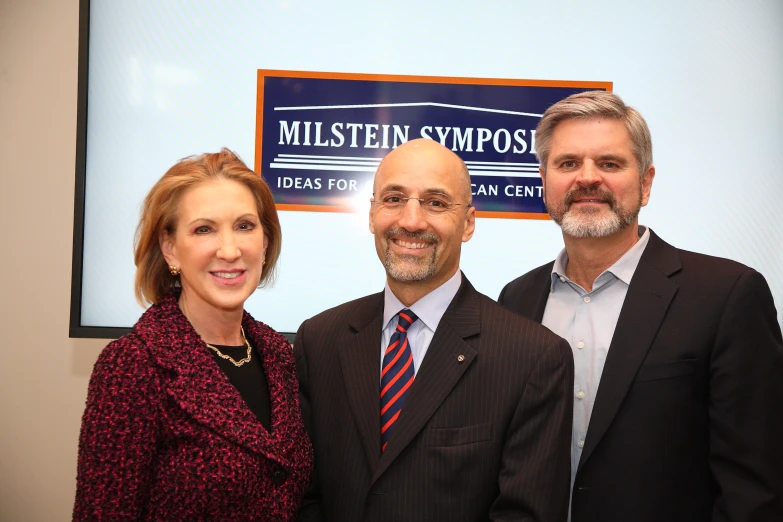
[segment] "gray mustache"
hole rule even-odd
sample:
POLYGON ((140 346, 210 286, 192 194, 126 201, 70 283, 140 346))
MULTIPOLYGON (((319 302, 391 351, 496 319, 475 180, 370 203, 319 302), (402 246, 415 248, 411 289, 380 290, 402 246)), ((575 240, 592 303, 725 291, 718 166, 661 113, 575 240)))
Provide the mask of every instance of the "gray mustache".
POLYGON ((615 207, 616 200, 612 194, 608 192, 600 190, 577 189, 567 193, 565 202, 568 207, 578 198, 598 199, 609 203, 611 209, 615 207))
POLYGON ((432 232, 427 232, 423 231, 419 232, 411 232, 399 227, 393 228, 386 231, 384 235, 387 240, 392 238, 393 236, 406 238, 412 240, 421 240, 435 244, 439 243, 439 239, 437 235, 432 232))

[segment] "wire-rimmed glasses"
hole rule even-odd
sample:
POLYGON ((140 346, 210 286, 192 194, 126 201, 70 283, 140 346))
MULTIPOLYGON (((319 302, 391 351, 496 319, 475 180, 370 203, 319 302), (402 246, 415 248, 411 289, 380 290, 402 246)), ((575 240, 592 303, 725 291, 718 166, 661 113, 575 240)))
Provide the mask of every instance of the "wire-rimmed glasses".
POLYGON ((429 215, 434 216, 438 216, 462 206, 469 208, 473 205, 469 203, 458 203, 450 201, 446 195, 438 193, 429 193, 420 198, 410 197, 401 192, 384 192, 379 198, 371 197, 371 202, 383 214, 391 216, 399 214, 407 204, 409 200, 415 200, 419 202, 423 211, 429 215))

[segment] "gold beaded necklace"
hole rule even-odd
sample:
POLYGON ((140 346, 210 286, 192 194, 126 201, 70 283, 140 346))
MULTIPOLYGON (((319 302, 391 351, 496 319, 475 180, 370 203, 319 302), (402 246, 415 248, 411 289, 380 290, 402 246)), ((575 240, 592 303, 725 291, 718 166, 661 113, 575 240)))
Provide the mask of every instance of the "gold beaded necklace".
POLYGON ((233 363, 236 367, 240 367, 251 360, 252 354, 252 348, 245 336, 243 328, 240 326, 241 334, 247 349, 246 357, 238 361, 234 360, 231 356, 224 354, 216 347, 210 344, 205 342, 206 346, 215 352, 220 357, 233 363))

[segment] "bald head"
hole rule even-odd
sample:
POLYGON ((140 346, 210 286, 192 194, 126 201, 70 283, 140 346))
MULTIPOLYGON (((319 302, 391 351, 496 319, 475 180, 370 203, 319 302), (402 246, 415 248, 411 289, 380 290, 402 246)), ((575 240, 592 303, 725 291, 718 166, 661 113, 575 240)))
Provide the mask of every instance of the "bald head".
POLYGON ((425 176, 434 172, 442 172, 446 174, 452 188, 455 198, 464 203, 472 203, 470 176, 467 167, 460 157, 452 151, 434 140, 423 138, 419 138, 402 144, 384 157, 377 170, 372 191, 377 194, 384 189, 383 182, 389 172, 401 173, 414 179, 425 176))
POLYGON ((454 276, 458 271, 462 243, 470 241, 475 229, 475 210, 472 206, 470 179, 464 162, 450 150, 436 142, 428 139, 419 139, 403 144, 388 154, 381 163, 375 175, 373 201, 369 215, 369 227, 375 238, 376 251, 387 272, 387 283, 392 291, 407 307, 454 276))

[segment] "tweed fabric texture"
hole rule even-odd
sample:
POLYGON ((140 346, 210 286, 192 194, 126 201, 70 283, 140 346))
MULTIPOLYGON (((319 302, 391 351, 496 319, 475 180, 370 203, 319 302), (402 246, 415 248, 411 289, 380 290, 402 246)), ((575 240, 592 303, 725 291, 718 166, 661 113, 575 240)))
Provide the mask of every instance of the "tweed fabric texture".
POLYGON ((270 432, 263 427, 211 356, 209 350, 178 307, 176 294, 171 294, 145 312, 129 334, 109 344, 98 358, 91 378, 80 438, 74 520, 251 520, 280 521, 293 520, 312 470, 312 449, 305 432, 299 408, 292 349, 286 339, 245 312, 241 325, 262 361, 269 385, 272 423, 270 432))

